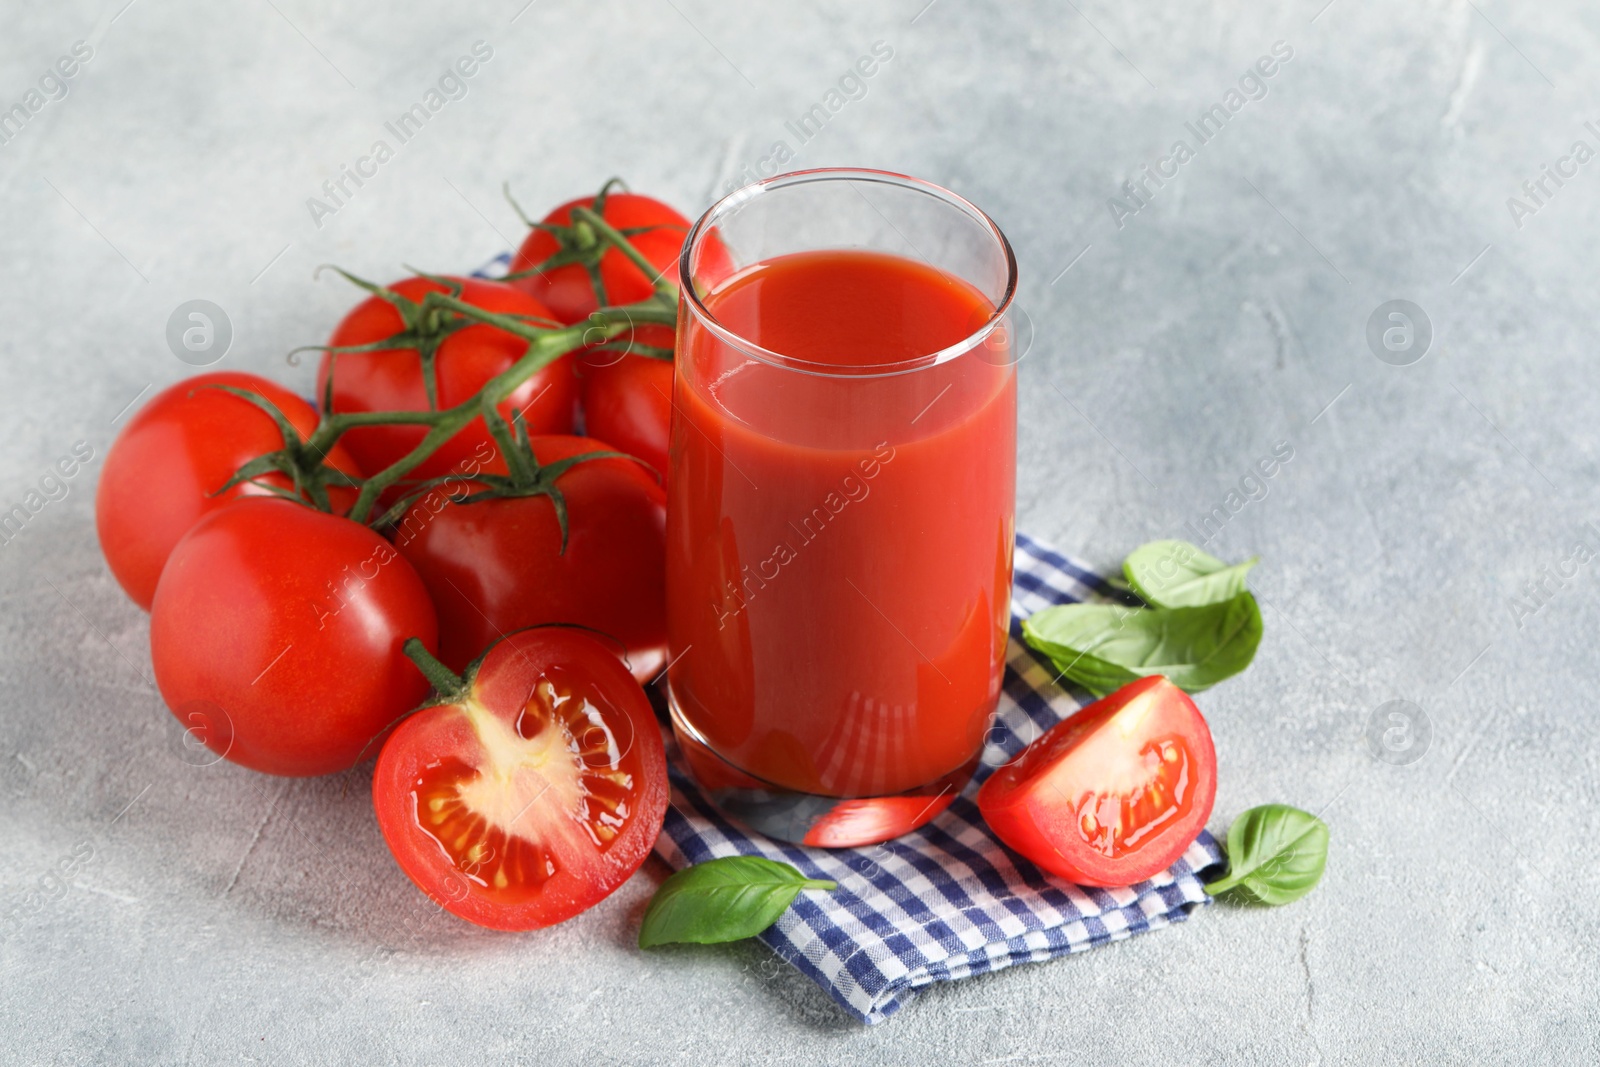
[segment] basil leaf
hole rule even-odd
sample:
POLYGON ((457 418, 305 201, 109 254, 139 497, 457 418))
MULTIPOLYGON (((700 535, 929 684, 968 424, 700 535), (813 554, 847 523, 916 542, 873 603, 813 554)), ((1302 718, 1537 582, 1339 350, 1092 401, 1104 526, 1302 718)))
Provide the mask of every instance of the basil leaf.
POLYGON ((1145 676, 1161 674, 1189 693, 1200 692, 1248 667, 1262 639, 1262 620, 1256 600, 1245 591, 1226 601, 1197 607, 1132 609, 1116 605, 1067 604, 1045 609, 1029 617, 1022 626, 1026 642, 1049 657, 1063 674, 1099 695, 1145 676))
POLYGON ((1091 693, 1097 698, 1104 697, 1139 677, 1125 669, 1064 647, 1054 648, 1030 635, 1025 622, 1024 634, 1031 645, 1049 656, 1063 675, 1091 693))
POLYGON ((639 939, 641 949, 674 942, 717 943, 738 940, 757 935, 775 923, 802 889, 837 889, 834 881, 808 879, 793 866, 754 856, 735 856, 715 859, 675 872, 658 889, 644 914, 639 939))
POLYGON ((1122 567, 1131 587, 1151 606, 1172 608, 1200 606, 1230 600, 1245 590, 1245 575, 1258 561, 1258 556, 1231 566, 1184 541, 1160 540, 1143 545, 1128 556, 1122 567))
POLYGON ((1288 805, 1270 804, 1248 810, 1236 818, 1228 831, 1229 874, 1203 887, 1212 896, 1232 889, 1243 898, 1267 905, 1282 905, 1301 898, 1317 884, 1325 869, 1329 835, 1328 827, 1317 817, 1288 805))

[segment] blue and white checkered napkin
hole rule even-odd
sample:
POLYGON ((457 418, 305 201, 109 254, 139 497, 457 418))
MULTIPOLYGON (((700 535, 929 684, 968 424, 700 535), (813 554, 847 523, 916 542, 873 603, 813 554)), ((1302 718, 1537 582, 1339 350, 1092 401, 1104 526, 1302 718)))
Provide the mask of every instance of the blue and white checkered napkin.
POLYGON ((1074 886, 1047 874, 1002 846, 981 821, 974 800, 980 782, 1034 738, 1082 705, 1052 681, 1056 672, 1020 640, 1020 620, 1043 607, 1106 595, 1110 590, 1102 578, 1044 544, 1019 534, 1015 562, 1012 637, 997 721, 975 778, 947 810, 921 829, 882 845, 856 849, 815 849, 778 842, 727 821, 708 803, 673 753, 671 772, 673 795, 657 850, 675 868, 735 854, 753 854, 792 864, 810 877, 836 880, 835 892, 805 892, 761 939, 864 1023, 879 1024, 898 1010, 912 991, 928 984, 1077 952, 1183 920, 1195 906, 1209 901, 1198 873, 1223 859, 1217 842, 1205 831, 1167 873, 1131 887, 1110 890, 1074 886))

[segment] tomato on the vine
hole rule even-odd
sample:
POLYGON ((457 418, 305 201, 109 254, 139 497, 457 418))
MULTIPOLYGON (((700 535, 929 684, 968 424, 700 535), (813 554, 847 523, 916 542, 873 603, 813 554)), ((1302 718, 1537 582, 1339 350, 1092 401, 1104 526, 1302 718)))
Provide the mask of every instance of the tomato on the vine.
POLYGON ((1216 793, 1216 757, 1208 725, 1189 696, 1161 675, 1137 680, 1078 711, 1039 738, 984 782, 976 800, 984 820, 1003 842, 1045 870, 1077 884, 1108 887, 1132 885, 1165 870, 1188 848, 1208 820, 1216 793))
POLYGON ((585 351, 578 362, 586 436, 599 439, 648 463, 664 480, 667 476, 674 366, 672 362, 654 357, 603 350, 585 351))
MULTIPOLYGON (((551 211, 526 237, 510 267, 512 282, 543 301, 561 322, 578 323, 603 304, 618 306, 649 299, 660 276, 676 281, 677 260, 690 227, 687 219, 665 203, 648 196, 612 190, 610 182, 600 196, 576 198, 551 211), (598 200, 600 217, 624 235, 654 270, 651 277, 615 247, 607 247, 588 222, 573 216, 574 207, 594 208, 598 200), (580 259, 543 270, 539 265, 558 253, 580 259), (596 274, 604 292, 595 292, 596 274)), ((669 325, 641 323, 603 345, 584 350, 579 363, 585 435, 604 441, 645 461, 665 479, 672 398, 670 355, 675 345, 675 332, 669 325)), ((701 251, 701 273, 715 278, 733 273, 733 261, 718 235, 708 233, 701 251)))
POLYGON ((660 733, 646 695, 607 647, 579 631, 556 626, 517 631, 498 643, 461 679, 430 663, 440 701, 407 718, 385 742, 373 776, 373 802, 382 834, 402 871, 440 906, 476 924, 502 930, 533 930, 566 920, 601 901, 639 869, 659 835, 668 799, 667 772, 660 733))
MULTIPOLYGON (((653 476, 635 460, 623 457, 584 459, 562 469, 560 464, 581 455, 613 451, 604 442, 572 436, 532 437, 532 454, 540 467, 557 466, 536 476, 523 494, 460 502, 454 498, 486 489, 483 480, 443 484, 418 500, 397 523, 392 537, 401 554, 413 565, 432 596, 440 617, 440 659, 458 672, 505 632, 549 622, 575 624, 602 632, 625 646, 634 672, 645 678, 658 667, 665 646, 665 495, 653 476), (560 498, 566 515, 566 546, 555 501, 560 498)), ((485 475, 506 475, 506 461, 498 455, 482 468, 485 475)))
POLYGON ((306 776, 338 772, 375 753, 383 732, 427 695, 427 683, 402 652, 406 639, 415 635, 428 648, 436 647, 436 616, 426 590, 413 569, 387 541, 363 525, 286 499, 250 499, 233 502, 202 519, 175 547, 157 588, 151 615, 150 645, 156 681, 168 706, 185 726, 203 725, 199 740, 231 761, 270 774, 306 776))
MULTIPOLYGON (((284 437, 271 415, 246 399, 211 385, 250 390, 271 401, 303 438, 314 432, 319 419, 311 406, 290 391, 258 375, 221 370, 192 377, 163 390, 138 411, 120 431, 107 456, 96 492, 96 526, 101 548, 114 577, 132 600, 149 611, 160 575, 174 546, 200 518, 238 498, 271 494, 264 484, 244 482, 213 496, 247 462, 285 447, 284 437)), ((335 444, 326 457, 327 465, 356 478, 362 473, 345 447, 335 444)), ((347 511, 355 499, 355 489, 332 486, 328 492, 335 510, 347 511)), ((286 489, 292 485, 287 475, 265 475, 260 482, 286 489)))
MULTIPOLYGON (((609 190, 603 194, 600 217, 623 234, 658 273, 673 271, 690 222, 669 205, 646 195, 609 190)), ((558 320, 568 324, 581 321, 601 305, 585 264, 574 262, 515 278, 511 283, 548 307, 558 320)), ((543 224, 564 229, 561 237, 542 227, 531 228, 508 269, 513 275, 534 269, 567 246, 573 248, 598 239, 581 221, 575 222, 571 212, 577 207, 593 208, 597 197, 591 195, 566 202, 544 217, 543 224)), ((653 295, 655 278, 647 275, 618 249, 611 246, 600 256, 597 267, 607 306, 618 306, 643 301, 653 295)))
MULTIPOLYGON (((649 346, 670 353, 676 337, 671 326, 642 324, 613 340, 608 347, 594 347, 583 352, 578 364, 585 434, 643 459, 664 477, 666 473, 667 429, 671 423, 671 361, 630 353, 631 346, 649 346)), ((677 259, 689 227, 688 220, 671 207, 649 196, 609 190, 602 194, 600 216, 627 236, 630 243, 661 273, 675 276, 677 259)), ((560 321, 578 323, 601 305, 590 271, 583 263, 569 263, 511 281, 546 304, 560 321)), ((532 270, 556 253, 595 239, 594 234, 571 216, 574 207, 594 208, 597 196, 574 199, 550 212, 541 222, 557 228, 560 235, 539 227, 531 229, 510 267, 512 274, 532 270)), ((609 248, 598 258, 597 269, 607 305, 625 305, 650 298, 656 281, 615 248, 609 248)))
MULTIPOLYGON (((421 352, 411 347, 324 353, 318 368, 318 397, 325 396, 330 369, 333 377, 332 404, 333 412, 422 411, 430 408, 421 352)), ((493 377, 508 369, 525 353, 529 342, 492 325, 449 323, 433 355, 435 408, 448 409, 472 397, 493 377)), ((517 412, 534 433, 566 433, 572 430, 579 392, 572 353, 549 364, 520 384, 498 407, 505 419, 517 412)), ((410 453, 428 432, 426 426, 395 424, 351 428, 341 439, 365 470, 374 475, 410 453)), ((404 323, 399 309, 376 294, 356 306, 336 328, 327 344, 334 349, 378 343, 402 333, 404 323)), ((449 278, 450 283, 461 286, 460 300, 486 311, 535 319, 530 325, 557 325, 552 311, 522 290, 503 283, 469 278, 449 278)), ((446 441, 406 477, 417 480, 459 472, 491 439, 480 416, 446 441)), ((387 287, 405 299, 419 304, 429 291, 448 292, 448 285, 430 278, 410 277, 387 287)))

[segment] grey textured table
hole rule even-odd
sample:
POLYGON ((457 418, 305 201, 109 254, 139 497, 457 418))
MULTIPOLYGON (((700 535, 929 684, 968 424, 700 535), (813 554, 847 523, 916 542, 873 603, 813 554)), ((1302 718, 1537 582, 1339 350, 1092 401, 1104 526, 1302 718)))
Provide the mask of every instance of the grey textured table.
POLYGON ((94 50, 58 94, 50 78, 0 151, 1 509, 20 502, 80 440, 96 457, 0 548, 0 874, 5 1062, 1195 1062, 1594 1062, 1600 1038, 1596 950, 1596 562, 1564 562, 1579 539, 1596 548, 1600 407, 1591 346, 1600 167, 1572 144, 1600 148, 1599 15, 1576 2, 1179 4, 813 3, 755 6, 690 1, 336 4, 259 0, 232 5, 112 0, 29 5, 10 14, 0 55, 0 106, 23 102, 79 39, 94 50), (520 234, 499 182, 539 209, 617 174, 696 213, 745 168, 770 167, 780 139, 800 166, 846 163, 906 171, 950 186, 989 210, 1016 244, 1035 341, 1024 361, 1019 526, 1107 568, 1144 539, 1179 535, 1220 506, 1219 555, 1257 554, 1268 631, 1253 670, 1202 697, 1222 760, 1215 831, 1245 807, 1275 799, 1324 813, 1334 834, 1326 879, 1308 899, 1275 911, 1213 906, 1185 925, 1086 955, 932 989, 885 1026, 867 1031, 754 945, 640 954, 631 944, 659 862, 589 914, 535 936, 498 936, 435 913, 390 862, 369 811, 365 769, 328 780, 282 780, 185 762, 180 730, 149 685, 147 617, 122 598, 96 550, 91 502, 99 461, 133 400, 188 373, 164 340, 172 309, 200 297, 225 308, 234 337, 224 362, 309 387, 310 366, 285 363, 288 348, 322 339, 353 293, 313 267, 330 260, 372 277, 473 265, 520 234), (403 146, 384 130, 481 39, 493 57, 403 146), (1368 317, 1393 298, 1414 301, 1432 327, 1427 352, 1369 347, 1368 317), (804 144, 791 127, 881 40, 894 52, 804 144), (1373 712, 1396 698, 1413 702, 1410 764, 1373 758, 1373 712), (316 218, 306 202, 383 138, 396 150, 363 185, 316 218), (1294 455, 1270 480, 1249 476, 1281 441, 1294 455), (1281 40, 1293 57, 1229 92, 1281 40))

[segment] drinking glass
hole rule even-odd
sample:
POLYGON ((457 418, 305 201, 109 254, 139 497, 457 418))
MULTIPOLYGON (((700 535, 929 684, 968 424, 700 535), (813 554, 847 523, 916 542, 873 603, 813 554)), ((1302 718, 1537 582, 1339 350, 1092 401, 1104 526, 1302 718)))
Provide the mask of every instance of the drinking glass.
POLYGON ((741 189, 712 206, 688 233, 679 265, 681 293, 671 435, 667 543, 669 702, 674 730, 693 774, 718 808, 771 837, 825 847, 866 844, 896 836, 933 819, 958 794, 976 765, 999 694, 1008 639, 1014 529, 1016 422, 1015 354, 1007 315, 1016 286, 1016 261, 1000 228, 972 203, 927 181, 880 171, 826 168, 781 175, 741 189))

